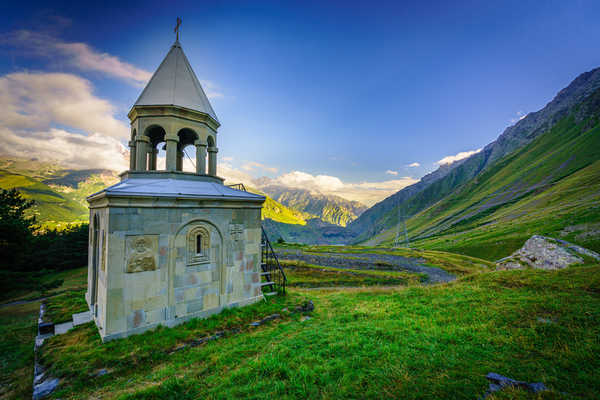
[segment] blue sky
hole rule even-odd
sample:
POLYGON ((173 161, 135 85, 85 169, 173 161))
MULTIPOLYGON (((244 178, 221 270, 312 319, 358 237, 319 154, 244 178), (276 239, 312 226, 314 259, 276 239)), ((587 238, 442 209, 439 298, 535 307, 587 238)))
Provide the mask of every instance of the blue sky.
MULTIPOLYGON (((417 179, 436 168, 441 158, 482 148, 522 115, 539 109, 580 73, 600 66, 599 1, 579 1, 359 2, 185 2, 90 3, 56 1, 49 4, 6 2, 1 5, 0 75, 59 72, 79 77, 90 83, 90 95, 113 106, 107 113, 126 124, 126 114, 140 92, 144 82, 65 60, 65 54, 30 48, 27 42, 15 40, 15 32, 24 30, 61 46, 75 43, 86 44, 92 52, 113 56, 136 73, 154 71, 174 40, 173 28, 176 16, 182 16, 181 42, 194 70, 211 96, 212 105, 222 123, 218 137, 221 162, 253 177, 264 175, 274 178, 295 171, 312 176, 336 177, 345 185, 378 182, 397 181, 396 186, 385 186, 385 193, 402 185, 402 176, 417 179)), ((97 134, 120 138, 116 134, 52 116, 45 119, 49 129, 59 129, 83 135, 97 134)), ((28 82, 26 77, 11 83, 14 91, 21 82, 28 82)))

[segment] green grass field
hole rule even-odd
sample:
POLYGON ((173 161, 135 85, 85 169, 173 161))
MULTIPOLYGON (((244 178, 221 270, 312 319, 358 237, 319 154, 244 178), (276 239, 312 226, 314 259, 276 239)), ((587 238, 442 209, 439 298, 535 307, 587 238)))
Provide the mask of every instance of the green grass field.
MULTIPOLYGON (((477 398, 487 390, 486 373, 495 372, 521 380, 544 383, 552 390, 538 397, 522 391, 506 391, 490 399, 564 399, 595 398, 600 390, 600 301, 600 265, 577 266, 558 271, 494 271, 486 261, 439 251, 422 251, 430 263, 455 272, 461 277, 452 283, 429 286, 420 285, 420 276, 397 271, 326 268, 299 263, 287 270, 291 282, 287 294, 243 308, 229 310, 205 320, 194 320, 174 328, 162 328, 139 335, 102 344, 93 322, 46 341, 41 359, 62 382, 53 399, 102 399, 306 398, 412 398, 416 399, 477 398), (213 335, 222 330, 223 338, 174 352, 189 341, 213 335), (294 312, 296 306, 309 299, 316 304, 312 313, 294 312), (282 316, 259 327, 249 327, 249 323, 277 313, 282 316), (341 289, 317 289, 338 282, 341 289), (96 377, 101 369, 109 373, 96 377)), ((0 308, 2 381, 1 398, 16 399, 30 397, 35 329, 39 302, 0 308)), ((85 268, 64 273, 62 293, 48 299, 48 310, 56 321, 66 320, 70 314, 84 310, 85 268)), ((301 246, 315 252, 390 252, 413 256, 416 250, 323 246, 301 246)))
POLYGON ((0 307, 0 363, 0 399, 22 399, 31 398, 32 389, 34 357, 33 348, 35 337, 37 333, 37 322, 40 306, 39 302, 7 307, 0 307))
MULTIPOLYGON (((44 351, 44 360, 64 382, 54 398, 176 399, 229 398, 477 398, 487 390, 486 373, 495 372, 526 381, 542 381, 553 390, 540 398, 595 398, 600 391, 600 361, 596 356, 600 350, 600 266, 579 266, 560 271, 501 271, 468 275, 453 283, 427 287, 417 286, 395 289, 362 288, 339 291, 306 291, 294 289, 286 296, 240 309, 231 310, 206 320, 196 320, 172 329, 160 329, 127 339, 102 344, 92 323, 50 340, 44 351), (172 353, 181 343, 231 328, 240 328, 240 332, 200 346, 172 353), (310 319, 302 321, 301 314, 284 312, 307 298, 313 299, 316 307, 310 319), (257 328, 248 328, 247 323, 278 311, 284 317, 257 328), (102 368, 110 373, 96 379, 91 376, 102 368)), ((535 398, 525 393, 509 392, 497 398, 535 398)))

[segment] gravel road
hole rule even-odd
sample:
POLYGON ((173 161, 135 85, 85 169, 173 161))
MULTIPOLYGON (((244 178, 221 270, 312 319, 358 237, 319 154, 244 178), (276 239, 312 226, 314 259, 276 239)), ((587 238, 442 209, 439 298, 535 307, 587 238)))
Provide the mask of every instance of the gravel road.
POLYGON ((305 253, 301 250, 278 249, 277 253, 280 260, 297 260, 316 265, 340 268, 371 270, 388 270, 403 271, 415 273, 422 273, 428 275, 428 284, 447 282, 454 280, 455 276, 439 268, 425 265, 424 259, 382 254, 370 253, 305 253))

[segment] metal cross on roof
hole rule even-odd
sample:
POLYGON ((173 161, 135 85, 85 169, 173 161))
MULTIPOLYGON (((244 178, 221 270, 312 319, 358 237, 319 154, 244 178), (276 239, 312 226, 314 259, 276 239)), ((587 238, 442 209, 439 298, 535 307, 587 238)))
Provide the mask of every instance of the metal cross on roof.
POLYGON ((179 30, 182 20, 181 18, 177 17, 177 21, 176 26, 174 30, 174 31, 176 34, 176 39, 178 42, 179 38, 179 30))

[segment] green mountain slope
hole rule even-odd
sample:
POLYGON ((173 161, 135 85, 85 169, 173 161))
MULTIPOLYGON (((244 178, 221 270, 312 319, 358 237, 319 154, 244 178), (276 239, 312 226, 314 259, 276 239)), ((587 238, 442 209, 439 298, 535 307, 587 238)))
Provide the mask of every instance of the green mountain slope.
MULTIPOLYGON (((16 188, 23 193, 26 198, 35 200, 36 204, 33 210, 39 222, 52 226, 62 223, 76 222, 88 220, 87 196, 117 182, 118 178, 113 172, 105 170, 76 170, 66 169, 55 163, 36 160, 28 160, 4 157, 0 159, 0 188, 5 189, 16 188)), ((285 206, 267 196, 262 212, 263 219, 268 219, 284 225, 299 226, 306 225, 306 220, 312 216, 285 206)), ((295 229, 291 226, 288 230, 295 229)))
POLYGON ((396 225, 398 221, 398 207, 403 215, 414 215, 431 206, 450 194, 459 187, 489 169, 500 159, 525 146, 550 129, 568 115, 576 113, 579 105, 600 87, 600 67, 579 76, 568 86, 557 94, 554 99, 541 110, 529 114, 519 122, 505 130, 496 141, 488 145, 480 152, 458 162, 444 166, 424 177, 420 182, 405 188, 372 207, 347 226, 355 237, 353 242, 363 242, 368 240, 371 244, 381 242, 380 235, 396 225))
POLYGON ((356 218, 368 208, 359 202, 347 200, 338 196, 312 193, 308 190, 302 189, 296 189, 280 186, 270 185, 261 188, 262 191, 268 194, 277 201, 293 209, 306 213, 314 218, 318 218, 327 223, 337 225, 344 227, 356 218))
POLYGON ((259 194, 266 197, 266 199, 262 207, 261 216, 263 220, 268 219, 282 224, 297 225, 306 225, 306 220, 311 217, 306 214, 288 207, 276 201, 263 192, 253 188, 248 188, 247 190, 253 193, 259 194))
POLYGON ((85 201, 86 196, 118 181, 118 179, 113 172, 105 170, 77 170, 67 169, 54 162, 3 157, 0 161, 0 188, 5 189, 16 188, 23 193, 25 197, 36 201, 33 211, 39 222, 52 226, 63 223, 87 221, 88 217, 87 203, 85 201))
MULTIPOLYGON (((597 90, 567 116, 562 119, 549 130, 524 147, 503 158, 447 196, 408 220, 407 225, 410 238, 414 245, 434 249, 444 249, 492 260, 500 258, 511 253, 533 234, 540 234, 563 237, 589 248, 600 251, 600 232, 595 227, 600 225, 600 90, 597 90)), ((392 228, 384 231, 373 239, 380 243, 389 244, 394 240, 396 229, 392 228)))
POLYGON ((9 172, 5 170, 0 170, 0 188, 5 189, 17 188, 23 194, 25 198, 35 200, 36 204, 32 210, 39 222, 73 222, 87 219, 87 208, 84 208, 81 204, 54 190, 47 185, 30 177, 9 172))

